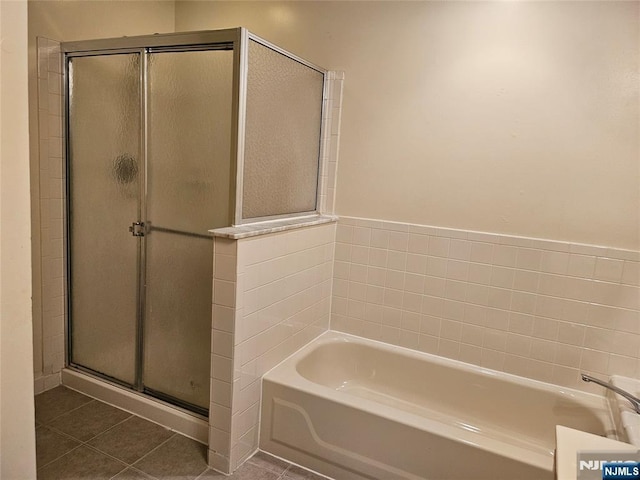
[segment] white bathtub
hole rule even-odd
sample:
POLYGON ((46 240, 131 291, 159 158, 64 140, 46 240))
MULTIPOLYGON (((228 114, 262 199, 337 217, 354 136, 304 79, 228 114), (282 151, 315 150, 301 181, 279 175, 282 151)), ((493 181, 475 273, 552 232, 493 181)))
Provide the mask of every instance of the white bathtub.
POLYGON ((462 363, 336 332, 328 332, 264 376, 260 443, 261 449, 339 480, 356 479, 396 479, 463 480, 476 479, 541 480, 553 478, 555 424, 616 438, 608 404, 604 398, 462 363))

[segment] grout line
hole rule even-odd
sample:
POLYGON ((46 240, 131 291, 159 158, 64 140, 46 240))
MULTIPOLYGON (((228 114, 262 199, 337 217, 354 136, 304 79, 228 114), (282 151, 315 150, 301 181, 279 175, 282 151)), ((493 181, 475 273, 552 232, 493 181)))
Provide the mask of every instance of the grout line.
POLYGON ((41 466, 37 467, 38 471, 48 466, 64 457, 69 454, 73 452, 83 446, 85 444, 79 444, 67 452, 59 456, 47 463, 41 466))
MULTIPOLYGON (((264 451, 259 449, 249 458, 246 462, 258 467, 260 466, 252 462, 253 457, 259 453, 261 453, 269 458, 277 459, 283 462, 288 464, 286 469, 279 475, 278 480, 283 480, 286 478, 293 480, 293 477, 286 477, 287 473, 295 467, 299 468, 314 475, 319 479, 334 480, 334 479, 292 462, 281 457, 264 451)), ((273 471, 262 467, 260 467, 264 470, 266 470, 272 473, 277 473, 273 471)))
MULTIPOLYGON (((85 440, 81 440, 55 427, 50 425, 45 425, 49 428, 55 432, 74 440, 83 444, 90 446, 88 442, 93 440, 117 426, 121 424, 130 419, 134 415, 130 413, 130 416, 119 422, 109 427, 105 430, 85 440)), ((94 400, 100 403, 104 403, 96 400, 94 400)), ((129 412, 124 411, 128 414, 129 412)))
MULTIPOLYGON (((153 479, 157 478, 133 466, 177 435, 181 435, 176 432, 171 431, 172 433, 167 439, 139 458, 132 463, 128 463, 88 443, 91 441, 110 431, 116 427, 135 417, 141 418, 134 414, 131 414, 121 421, 115 424, 103 431, 84 441, 77 438, 48 424, 40 424, 38 428, 45 428, 61 436, 78 443, 75 447, 38 468, 39 470, 59 460, 69 454, 84 446, 91 450, 114 460, 123 465, 123 469, 116 473, 113 478, 129 468, 131 468, 153 479)), ((93 402, 105 403, 95 399, 91 399, 90 401, 78 407, 58 416, 51 420, 52 422, 61 417, 69 414, 93 402)), ((204 474, 208 469, 208 465, 200 475, 204 474)))
POLYGON ((92 437, 85 441, 77 438, 55 427, 51 426, 47 426, 47 428, 58 434, 74 441, 80 443, 80 445, 85 445, 91 440, 97 436, 92 437))
POLYGON ((281 475, 280 479, 284 480, 286 477, 287 472, 291 469, 293 465, 290 462, 289 464, 285 470, 281 475))
POLYGON ((79 446, 84 444, 85 442, 74 437, 52 426, 45 425, 44 427, 49 429, 57 434, 58 434, 74 441, 79 443, 80 445, 79 446))
MULTIPOLYGON (((136 415, 130 414, 128 417, 121 421, 115 424, 103 431, 97 434, 86 441, 85 443, 87 443, 103 435, 112 430, 116 427, 124 423, 129 420, 136 415)), ((131 413, 124 410, 121 410, 126 413, 131 413)), ((105 402, 100 402, 103 403, 105 402)), ((118 407, 113 407, 116 408, 118 407)))
POLYGON ((124 466, 124 468, 115 474, 118 475, 128 468, 133 468, 143 473, 151 478, 156 479, 156 478, 134 466, 138 462, 154 451, 172 438, 178 434, 174 432, 169 438, 151 450, 131 464, 124 461, 87 443, 98 436, 95 436, 85 442, 83 442, 69 435, 54 428, 51 428, 54 432, 80 443, 80 444, 64 454, 60 456, 43 466, 38 468, 38 470, 47 466, 83 446, 98 453, 116 461, 124 466))
MULTIPOLYGON (((43 466, 43 467, 48 465, 60 459, 70 453, 78 449, 83 446, 100 454, 108 457, 122 464, 127 468, 131 465, 118 458, 111 455, 89 444, 88 442, 94 439, 99 435, 94 436, 86 441, 82 441, 70 435, 55 428, 51 427, 50 428, 52 431, 62 436, 80 443, 77 446, 43 466)), ((122 472, 122 469, 118 474, 122 472)))
MULTIPOLYGON (((131 465, 133 466, 138 463, 145 458, 175 437, 177 435, 183 436, 178 433, 171 430, 172 434, 172 435, 164 441, 162 442, 151 450, 138 459, 132 464, 131 465)), ((184 437, 187 438, 189 437, 184 437)))
POLYGON ((131 466, 127 466, 125 469, 119 472, 110 478, 110 480, 111 480, 119 476, 123 472, 128 470, 132 470, 146 478, 148 478, 154 480, 159 480, 158 477, 153 476, 136 468, 131 466))
MULTIPOLYGON (((196 476, 194 480, 197 480, 203 478, 203 475, 207 474, 210 470, 213 471, 215 470, 211 469, 207 464, 207 467, 197 476, 196 476)), ((216 473, 220 473, 218 472, 216 471, 216 473)))
MULTIPOLYGON (((123 460, 118 458, 91 445, 87 443, 83 444, 83 445, 92 450, 103 455, 119 462, 126 466, 126 468, 130 467, 132 465, 130 464, 129 464, 123 460)), ((117 472, 120 473, 122 472, 117 472)))
POLYGON ((86 402, 81 405, 63 413, 51 419, 46 422, 41 423, 41 425, 48 425, 63 416, 76 411, 77 410, 97 400, 87 396, 87 398, 90 398, 90 401, 86 402))
MULTIPOLYGON (((123 468, 113 476, 110 478, 113 478, 118 475, 122 473, 128 469, 129 468, 128 465, 124 464, 124 468, 123 468)), ((120 463, 122 463, 121 461, 120 463)))

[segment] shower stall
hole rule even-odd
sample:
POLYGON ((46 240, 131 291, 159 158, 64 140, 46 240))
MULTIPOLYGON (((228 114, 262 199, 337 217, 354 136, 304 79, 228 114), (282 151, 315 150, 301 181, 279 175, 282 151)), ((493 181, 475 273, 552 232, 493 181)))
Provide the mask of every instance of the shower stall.
POLYGON ((67 367, 170 405, 204 418, 209 410, 212 320, 213 244, 209 229, 319 213, 319 176, 326 71, 265 41, 241 28, 225 30, 122 38, 63 43, 66 97, 66 193, 67 367))

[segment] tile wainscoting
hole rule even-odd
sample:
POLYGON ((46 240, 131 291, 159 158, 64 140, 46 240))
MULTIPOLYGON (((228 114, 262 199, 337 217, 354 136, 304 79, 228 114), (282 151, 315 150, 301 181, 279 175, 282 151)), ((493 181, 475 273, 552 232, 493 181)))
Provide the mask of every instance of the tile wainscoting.
POLYGON ((579 371, 603 376, 613 374, 640 376, 640 252, 562 242, 349 217, 341 217, 337 228, 332 305, 332 329, 564 386, 600 393, 602 388, 580 382, 579 371))

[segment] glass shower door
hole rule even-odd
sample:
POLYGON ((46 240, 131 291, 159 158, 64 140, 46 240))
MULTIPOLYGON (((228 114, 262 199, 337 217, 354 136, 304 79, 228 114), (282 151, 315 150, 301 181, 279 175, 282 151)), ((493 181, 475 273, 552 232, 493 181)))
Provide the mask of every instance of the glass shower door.
POLYGON ((230 211, 230 168, 233 55, 232 49, 150 53, 148 63, 148 132, 146 270, 146 301, 144 329, 143 389, 153 395, 204 413, 209 407, 213 261, 213 242, 207 231, 212 228, 229 225, 230 211))
POLYGON ((230 225, 231 141, 233 50, 157 51, 150 49, 133 53, 106 53, 69 57, 69 236, 69 356, 70 364, 205 415, 209 406, 213 259, 213 243, 208 229, 230 225))
POLYGON ((142 168, 140 164, 140 54, 134 53, 70 58, 69 63, 69 215, 68 221, 70 321, 69 352, 72 363, 127 385, 134 385, 136 381, 136 346, 139 305, 138 261, 141 240, 130 233, 128 227, 140 218, 140 199, 142 168))

